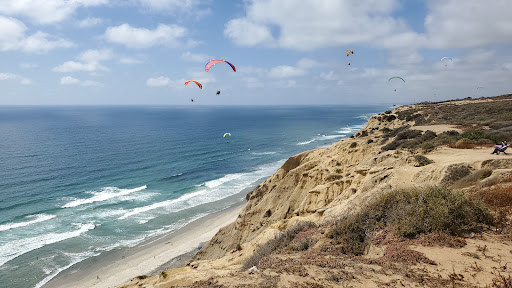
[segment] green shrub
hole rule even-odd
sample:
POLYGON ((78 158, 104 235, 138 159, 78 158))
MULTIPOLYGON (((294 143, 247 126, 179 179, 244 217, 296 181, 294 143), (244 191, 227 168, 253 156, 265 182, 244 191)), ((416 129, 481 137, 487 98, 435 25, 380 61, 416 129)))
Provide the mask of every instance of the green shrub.
POLYGON ((425 131, 421 137, 421 141, 423 142, 431 140, 437 137, 437 134, 434 132, 430 130, 426 130, 428 131, 425 131))
POLYGON ((418 130, 406 130, 397 134, 395 140, 409 139, 413 139, 418 137, 422 135, 422 131, 418 130))
MULTIPOLYGON (((285 249, 295 238, 300 232, 308 228, 318 227, 314 223, 310 222, 302 222, 295 225, 289 229, 283 232, 278 234, 275 238, 258 247, 252 256, 247 259, 243 264, 241 270, 244 271, 250 268, 259 264, 260 260, 269 255, 273 252, 280 249, 285 249)), ((296 249, 304 249, 305 245, 307 245, 306 250, 309 248, 310 243, 305 244, 303 243, 298 245, 296 249)))
POLYGON ((457 181, 471 174, 471 170, 469 166, 464 164, 453 164, 449 166, 448 165, 446 173, 441 182, 445 184, 452 184, 457 181))
POLYGON ((458 235, 473 231, 477 231, 481 228, 481 224, 492 224, 492 218, 487 209, 479 202, 469 200, 461 191, 454 191, 448 188, 436 186, 406 190, 395 190, 379 198, 356 214, 338 221, 326 235, 333 240, 335 244, 340 244, 342 253, 358 255, 363 254, 370 241, 370 237, 374 232, 387 226, 393 226, 398 235, 404 237, 413 238, 421 234, 437 232, 452 235, 458 235))
POLYGON ((433 161, 425 156, 423 155, 415 155, 414 157, 417 163, 416 167, 426 166, 427 165, 433 163, 433 161))
POLYGON ((435 149, 436 145, 432 142, 425 142, 421 144, 421 149, 425 152, 429 152, 435 149))

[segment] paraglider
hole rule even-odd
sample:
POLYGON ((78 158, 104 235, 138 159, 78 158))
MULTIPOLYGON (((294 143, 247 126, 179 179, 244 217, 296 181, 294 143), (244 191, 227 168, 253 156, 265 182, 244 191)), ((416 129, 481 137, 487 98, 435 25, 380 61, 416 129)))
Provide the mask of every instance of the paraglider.
POLYGON ((448 60, 452 61, 452 58, 448 57, 443 57, 442 59, 441 57, 441 62, 445 61, 444 64, 445 62, 445 68, 447 66, 447 62, 446 61, 448 60))
POLYGON ((389 78, 388 82, 392 80, 393 79, 399 79, 403 81, 405 84, 405 80, 401 77, 393 77, 389 78))
POLYGON ((195 99, 191 98, 191 102, 194 102, 194 100, 195 99))
POLYGON ((227 61, 222 59, 212 59, 205 65, 205 69, 207 73, 211 67, 216 64, 224 62, 231 66, 231 67, 235 73, 236 71, 236 69, 234 65, 227 61))
POLYGON ((219 89, 216 93, 216 95, 221 95, 219 94, 221 93, 219 89))
POLYGON ((223 138, 227 137, 225 136, 230 136, 232 135, 228 132, 229 133, 224 133, 223 138))
POLYGON ((189 80, 185 82, 184 85, 185 86, 187 86, 188 83, 192 82, 196 84, 197 84, 197 85, 201 90, 202 88, 202 84, 199 82, 195 80, 189 80))
MULTIPOLYGON (((395 79, 399 79, 403 81, 404 84, 405 82, 405 80, 401 77, 391 77, 390 79, 389 77, 388 84, 391 80, 395 79)), ((396 88, 394 90, 396 93, 396 88)))
MULTIPOLYGON (((355 52, 351 49, 349 49, 346 51, 346 55, 348 58, 349 55, 354 53, 355 52)), ((348 65, 351 65, 349 61, 348 65)))

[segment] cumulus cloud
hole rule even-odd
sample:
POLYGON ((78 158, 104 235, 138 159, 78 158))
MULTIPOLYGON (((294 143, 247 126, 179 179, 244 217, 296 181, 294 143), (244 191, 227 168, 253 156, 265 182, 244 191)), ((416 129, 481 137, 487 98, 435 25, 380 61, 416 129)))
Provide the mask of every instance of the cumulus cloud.
POLYGON ((153 30, 133 27, 126 23, 119 26, 110 27, 106 29, 104 36, 109 42, 125 45, 126 47, 140 49, 149 48, 153 46, 160 45, 175 47, 179 45, 181 40, 186 34, 186 28, 176 25, 168 25, 160 24, 153 30))
POLYGON ((29 85, 32 83, 30 79, 26 78, 16 74, 10 73, 0 73, 0 81, 5 80, 15 80, 20 82, 20 84, 25 85, 29 85))
POLYGON ((164 11, 168 12, 183 11, 189 11, 195 9, 200 4, 200 0, 138 0, 141 5, 155 11, 164 11))
POLYGON ((53 71, 58 72, 78 72, 82 71, 87 72, 104 71, 108 71, 108 68, 102 65, 101 62, 108 60, 112 58, 112 51, 107 49, 103 50, 93 50, 88 50, 79 55, 76 59, 80 61, 67 61, 60 65, 53 68, 53 71))
POLYGON ((0 6, 0 13, 11 16, 17 16, 26 18, 36 23, 43 24, 49 24, 61 22, 72 15, 78 8, 83 7, 97 6, 107 4, 109 0, 47 0, 43 1, 39 0, 3 0, 0 6))
POLYGON ((397 0, 373 0, 355 3, 351 1, 328 1, 302 0, 299 6, 295 0, 263 0, 259 1, 249 0, 246 6, 246 17, 229 20, 225 27, 224 34, 237 44, 246 46, 267 45, 297 50, 310 50, 325 47, 338 46, 355 43, 368 43, 406 28, 401 21, 395 19, 389 15, 398 5, 397 0))
POLYGON ((149 87, 162 87, 170 85, 171 81, 171 79, 167 77, 161 76, 153 78, 151 78, 147 79, 146 84, 149 87))
POLYGON ((27 27, 20 21, 16 19, 2 16, 0 16, 0 51, 9 51, 20 50, 29 53, 44 53, 57 48, 67 48, 73 45, 71 42, 63 39, 53 37, 45 33, 38 31, 31 35, 26 35, 27 27))
POLYGON ((60 80, 61 85, 77 85, 89 87, 98 87, 102 86, 102 84, 96 81, 88 80, 83 81, 70 76, 64 76, 66 77, 62 77, 60 80))
POLYGON ((77 25, 81 28, 86 28, 95 26, 100 24, 103 23, 103 19, 99 18, 94 18, 88 17, 78 22, 77 25))
POLYGON ((467 0, 462 3, 456 0, 442 1, 438 0, 427 1, 429 12, 425 20, 425 26, 429 40, 429 46, 435 48, 461 48, 476 47, 492 43, 512 43, 512 19, 509 12, 512 11, 512 2, 508 0, 480 1, 476 0, 467 0), (461 10, 461 4, 465 6, 461 10))
POLYGON ((265 45, 269 46, 273 44, 274 40, 271 33, 270 28, 262 24, 257 23, 253 22, 248 19, 233 19, 228 22, 225 26, 224 35, 229 38, 235 43, 239 45, 246 46, 265 45))
POLYGON ((301 76, 306 74, 306 71, 302 69, 296 67, 284 65, 280 65, 282 66, 278 66, 271 69, 269 75, 270 77, 279 78, 287 78, 292 77, 301 76))
POLYGON ((202 62, 206 63, 211 57, 205 54, 198 54, 188 51, 183 53, 182 53, 181 57, 182 59, 187 61, 194 62, 202 63, 202 62))
POLYGON ((77 84, 81 81, 77 79, 70 76, 65 76, 60 79, 60 83, 63 85, 72 85, 77 84))
MULTIPOLYGON (((509 14, 512 9, 512 2, 508 0, 483 1, 477 0, 470 0, 462 2, 458 0, 436 0, 426 1, 427 14, 424 20, 424 32, 415 31, 402 19, 396 16, 395 12, 401 7, 400 0, 371 0, 357 2, 346 0, 333 1, 321 0, 302 0, 299 6, 294 0, 247 0, 245 10, 245 16, 228 21, 225 26, 224 34, 236 44, 244 46, 261 46, 301 50, 310 50, 329 47, 337 47, 357 44, 389 49, 419 49, 472 48, 495 43, 512 43, 512 18, 509 14)), ((417 63, 423 60, 417 54, 412 58, 407 60, 408 63, 417 63)))

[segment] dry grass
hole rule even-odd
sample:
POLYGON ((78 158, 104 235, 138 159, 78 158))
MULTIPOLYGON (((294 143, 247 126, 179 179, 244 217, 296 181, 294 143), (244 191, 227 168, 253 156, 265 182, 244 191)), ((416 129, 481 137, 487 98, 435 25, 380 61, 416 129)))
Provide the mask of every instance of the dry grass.
POLYGON ((472 198, 482 201, 492 213, 494 217, 494 222, 498 233, 508 233, 512 232, 512 228, 510 222, 512 219, 512 177, 507 177, 499 181, 495 180, 496 185, 488 186, 481 188, 475 188, 472 192, 472 198))

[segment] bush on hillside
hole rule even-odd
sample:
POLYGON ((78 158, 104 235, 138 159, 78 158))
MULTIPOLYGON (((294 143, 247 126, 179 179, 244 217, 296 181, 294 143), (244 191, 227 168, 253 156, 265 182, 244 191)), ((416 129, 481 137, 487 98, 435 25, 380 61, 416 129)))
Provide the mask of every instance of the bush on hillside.
POLYGON ((381 197, 371 204, 363 208, 359 213, 339 220, 327 234, 336 244, 340 244, 342 252, 347 254, 362 255, 370 242, 370 236, 380 229, 390 226, 402 237, 413 238, 424 233, 445 233, 451 235, 460 235, 467 232, 477 231, 481 228, 481 224, 492 224, 492 218, 486 208, 480 202, 469 200, 461 191, 454 191, 448 188, 436 186, 418 189, 400 190, 393 191, 381 197))
MULTIPOLYGON (((269 255, 273 252, 277 250, 287 248, 292 242, 299 233, 309 228, 315 228, 318 226, 312 222, 301 222, 287 230, 278 234, 275 238, 258 247, 252 256, 247 259, 243 264, 241 270, 244 271, 250 268, 259 264, 260 260, 269 255)), ((293 247, 290 247, 290 250, 296 250, 300 249, 307 250, 311 244, 310 242, 306 241, 298 241, 298 243, 294 243, 293 247)))

